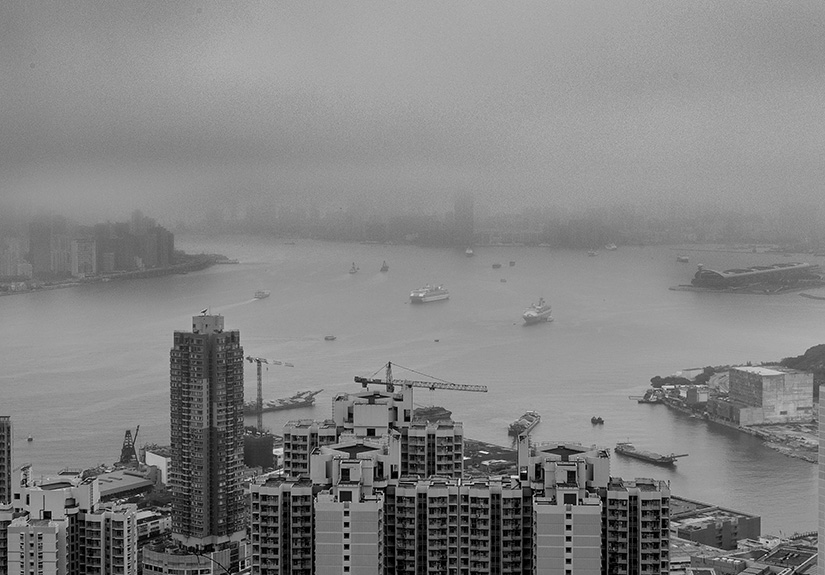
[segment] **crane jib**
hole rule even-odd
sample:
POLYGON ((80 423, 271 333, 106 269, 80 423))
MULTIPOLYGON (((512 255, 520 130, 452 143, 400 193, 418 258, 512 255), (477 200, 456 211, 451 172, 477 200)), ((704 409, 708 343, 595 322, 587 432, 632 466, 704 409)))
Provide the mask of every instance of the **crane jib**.
POLYGON ((460 391, 483 392, 487 392, 487 387, 482 385, 459 384, 447 382, 433 382, 413 380, 398 380, 394 379, 390 382, 379 379, 372 379, 363 377, 355 376, 354 381, 361 384, 366 387, 368 385, 382 385, 390 388, 397 385, 411 387, 460 391))

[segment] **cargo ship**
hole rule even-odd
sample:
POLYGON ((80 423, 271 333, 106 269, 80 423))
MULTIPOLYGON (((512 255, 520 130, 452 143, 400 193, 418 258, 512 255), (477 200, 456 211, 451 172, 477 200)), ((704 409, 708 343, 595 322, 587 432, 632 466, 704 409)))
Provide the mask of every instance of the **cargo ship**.
POLYGON ((541 418, 540 414, 535 411, 528 411, 509 426, 509 435, 517 436, 528 433, 540 422, 541 418))
MULTIPOLYGON (((309 407, 314 404, 316 395, 320 394, 324 390, 318 390, 314 391, 301 391, 288 398, 282 398, 263 402, 262 411, 265 412, 275 411, 305 407, 309 407)), ((244 403, 244 415, 253 415, 257 413, 257 405, 255 401, 244 403)))
POLYGON ((668 455, 664 455, 649 451, 641 450, 636 449, 631 443, 625 442, 619 442, 614 449, 616 453, 658 465, 662 465, 669 466, 675 464, 678 457, 685 457, 689 454, 676 454, 672 453, 668 455))

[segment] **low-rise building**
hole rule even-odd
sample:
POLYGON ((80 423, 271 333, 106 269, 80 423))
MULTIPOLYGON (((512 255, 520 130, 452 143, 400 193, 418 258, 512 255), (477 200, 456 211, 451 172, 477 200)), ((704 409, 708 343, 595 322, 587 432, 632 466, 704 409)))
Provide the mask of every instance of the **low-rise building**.
POLYGON ((738 541, 744 539, 754 539, 759 537, 761 533, 761 517, 731 510, 687 499, 676 497, 671 497, 671 533, 680 538, 726 550, 732 550, 737 549, 738 541))

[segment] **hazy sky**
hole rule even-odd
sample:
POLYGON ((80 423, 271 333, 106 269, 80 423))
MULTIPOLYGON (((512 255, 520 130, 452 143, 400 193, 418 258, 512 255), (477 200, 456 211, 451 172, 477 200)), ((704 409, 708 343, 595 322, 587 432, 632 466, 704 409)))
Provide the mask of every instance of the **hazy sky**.
POLYGON ((553 1, 485 2, 315 2, 51 1, 7 0, 0 5, 0 197, 63 205, 111 217, 139 208, 161 220, 213 201, 219 205, 359 197, 373 205, 448 206, 456 192, 470 191, 495 210, 554 204, 575 206, 606 205, 618 199, 714 199, 727 204, 777 206, 796 200, 818 201, 825 178, 825 3, 813 1, 618 2, 553 1))

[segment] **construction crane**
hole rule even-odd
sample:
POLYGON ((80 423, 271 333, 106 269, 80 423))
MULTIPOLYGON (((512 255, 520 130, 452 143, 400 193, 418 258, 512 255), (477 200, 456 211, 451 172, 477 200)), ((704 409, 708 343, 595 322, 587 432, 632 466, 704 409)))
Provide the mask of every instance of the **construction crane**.
MULTIPOLYGON (((414 387, 425 388, 432 390, 438 389, 456 391, 487 392, 487 387, 482 385, 459 384, 443 381, 426 381, 399 379, 393 379, 392 374, 392 362, 386 364, 386 373, 385 380, 355 376, 354 381, 361 384, 365 388, 372 384, 385 386, 388 392, 393 392, 396 385, 412 388, 414 387)), ((415 371, 404 368, 415 373, 415 371)))
POLYGON ((139 461, 135 447, 135 442, 139 432, 139 424, 135 431, 134 437, 132 436, 130 428, 126 430, 122 447, 121 457, 119 463, 126 465, 131 465, 139 463, 139 461))
POLYGON ((262 381, 262 364, 273 365, 278 365, 288 367, 295 367, 292 363, 276 360, 269 360, 257 357, 247 356, 245 359, 251 363, 257 363, 257 393, 256 404, 257 430, 259 434, 263 434, 263 404, 262 381))

